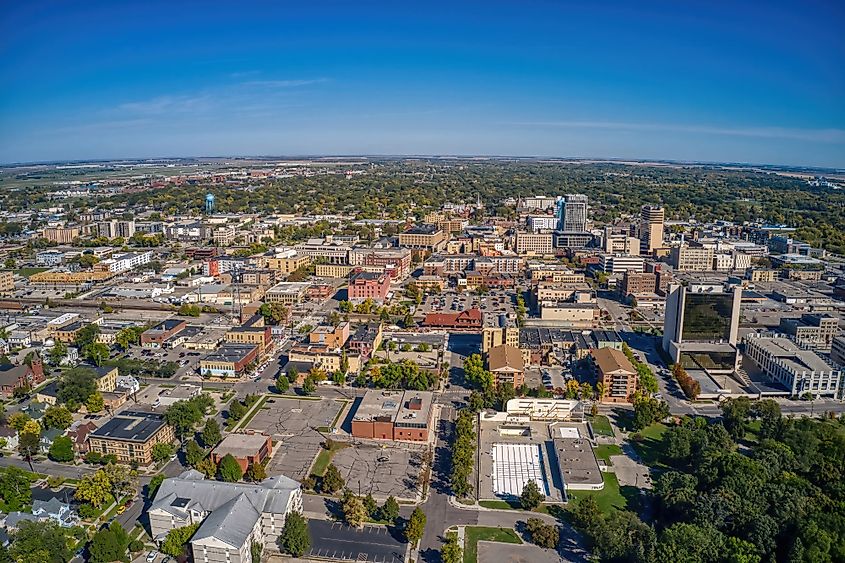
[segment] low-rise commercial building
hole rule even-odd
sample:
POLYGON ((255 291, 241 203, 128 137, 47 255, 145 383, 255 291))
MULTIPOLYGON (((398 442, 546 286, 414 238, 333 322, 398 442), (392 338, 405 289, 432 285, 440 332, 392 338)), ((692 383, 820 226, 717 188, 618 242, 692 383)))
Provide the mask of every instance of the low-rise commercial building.
POLYGON ((141 334, 140 339, 140 343, 142 347, 155 349, 162 348, 167 340, 171 338, 187 328, 187 321, 180 319, 167 319, 148 329, 141 334))
POLYGON ((811 314, 803 314, 799 319, 781 318, 780 323, 780 330, 791 337, 801 346, 822 351, 830 351, 834 339, 839 333, 839 318, 829 314, 821 313, 813 313, 811 314))
POLYGON ((238 463, 244 473, 254 464, 262 464, 269 458, 273 450, 272 440, 269 435, 251 432, 245 433, 230 433, 211 451, 211 459, 217 464, 227 455, 231 455, 238 463))
POLYGON ((200 360, 199 366, 200 374, 206 377, 229 378, 240 377, 250 364, 257 361, 259 353, 258 346, 247 344, 224 344, 219 349, 200 360))
POLYGON ((266 291, 264 300, 269 303, 281 303, 288 306, 297 304, 303 301, 310 285, 310 282, 281 282, 266 291))
POLYGON ((428 441, 433 417, 433 402, 431 393, 424 391, 383 391, 371 390, 366 392, 352 419, 352 436, 360 438, 413 441, 423 442, 428 441))

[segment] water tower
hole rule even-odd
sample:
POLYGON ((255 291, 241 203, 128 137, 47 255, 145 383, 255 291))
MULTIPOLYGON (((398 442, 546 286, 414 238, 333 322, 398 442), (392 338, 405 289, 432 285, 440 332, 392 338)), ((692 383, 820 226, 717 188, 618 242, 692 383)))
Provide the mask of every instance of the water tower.
POLYGON ((214 205, 215 199, 213 194, 209 193, 205 195, 205 211, 209 214, 213 213, 214 209, 214 205))

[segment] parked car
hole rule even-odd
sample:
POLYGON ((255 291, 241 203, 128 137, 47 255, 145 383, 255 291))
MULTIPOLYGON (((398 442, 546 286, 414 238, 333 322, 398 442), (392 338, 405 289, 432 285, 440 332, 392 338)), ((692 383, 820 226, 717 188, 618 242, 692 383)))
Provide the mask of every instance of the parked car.
POLYGON ((156 559, 158 555, 158 551, 151 551, 147 553, 146 559, 145 559, 147 563, 153 563, 156 559))

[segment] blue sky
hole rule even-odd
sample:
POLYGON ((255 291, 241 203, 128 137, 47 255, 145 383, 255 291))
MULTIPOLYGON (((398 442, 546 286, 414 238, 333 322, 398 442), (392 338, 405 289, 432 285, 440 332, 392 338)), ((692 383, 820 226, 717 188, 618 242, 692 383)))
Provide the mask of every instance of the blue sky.
POLYGON ((641 158, 831 166, 845 167, 845 6, 842 2, 641 1, 633 2, 352 2, 5 2, 0 18, 0 162, 167 156, 345 154, 477 154, 641 158))

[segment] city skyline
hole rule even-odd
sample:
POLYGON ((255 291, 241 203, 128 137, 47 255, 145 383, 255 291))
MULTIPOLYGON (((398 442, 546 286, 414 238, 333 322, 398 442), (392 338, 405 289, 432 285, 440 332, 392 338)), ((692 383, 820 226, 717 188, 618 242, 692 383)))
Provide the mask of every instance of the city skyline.
POLYGON ((94 3, 83 8, 58 6, 47 12, 28 6, 13 6, 2 18, 0 75, 7 87, 0 93, 0 162, 235 155, 436 154, 635 159, 845 167, 845 112, 839 94, 845 85, 845 42, 838 32, 844 11, 834 3, 769 3, 764 11, 748 4, 726 14, 717 6, 650 3, 631 8, 615 3, 589 8, 552 3, 427 5, 427 12, 375 2, 353 8, 337 3, 319 9, 261 4, 240 12, 221 4, 170 7, 153 2, 131 8, 94 3))

